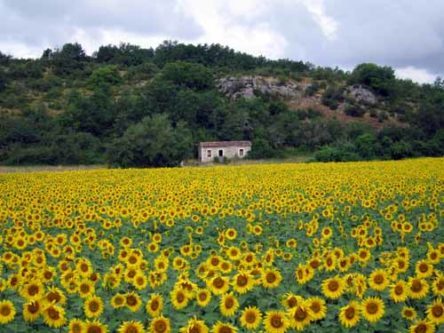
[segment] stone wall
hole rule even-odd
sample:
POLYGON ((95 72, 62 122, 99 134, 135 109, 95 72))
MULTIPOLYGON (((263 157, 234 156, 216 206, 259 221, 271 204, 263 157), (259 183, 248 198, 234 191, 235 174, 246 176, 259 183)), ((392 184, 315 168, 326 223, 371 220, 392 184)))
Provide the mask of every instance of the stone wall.
POLYGON ((228 159, 235 158, 244 158, 251 149, 251 146, 232 146, 228 147, 208 147, 200 148, 199 155, 199 157, 200 161, 205 163, 208 162, 212 162, 214 161, 214 157, 218 157, 219 155, 219 150, 223 150, 223 157, 230 158, 228 159), (239 153, 242 148, 244 152, 243 156, 239 156, 241 155, 239 153), (211 155, 209 158, 208 155, 208 151, 211 151, 211 155))

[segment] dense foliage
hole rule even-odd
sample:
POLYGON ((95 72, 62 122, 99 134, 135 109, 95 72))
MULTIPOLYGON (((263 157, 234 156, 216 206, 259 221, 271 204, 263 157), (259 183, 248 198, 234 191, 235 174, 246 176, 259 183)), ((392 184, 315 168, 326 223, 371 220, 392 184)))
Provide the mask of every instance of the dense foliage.
POLYGON ((196 157, 195 143, 204 140, 232 140, 245 139, 253 141, 252 158, 277 157, 296 152, 317 152, 316 157, 321 161, 443 155, 444 145, 444 83, 439 79, 432 85, 419 85, 409 81, 395 79, 393 69, 372 64, 360 64, 350 74, 337 69, 316 67, 299 61, 281 60, 274 61, 237 52, 219 45, 187 45, 174 42, 165 42, 154 49, 146 49, 128 44, 102 46, 91 56, 87 55, 80 45, 68 43, 58 50, 46 49, 39 59, 15 59, 0 52, 0 164, 86 164, 107 162, 116 165, 177 165, 181 160, 196 157), (316 110, 290 107, 287 101, 271 96, 261 95, 253 99, 229 99, 216 88, 215 79, 225 76, 236 76, 245 74, 277 77, 284 82, 289 80, 311 82, 304 94, 309 98, 319 97, 319 104, 360 121, 345 122, 333 117, 325 117, 316 110), (176 137, 167 139, 173 143, 163 158, 153 158, 135 152, 151 145, 149 141, 157 136, 137 135, 146 126, 146 119, 157 119, 158 114, 167 124, 168 130, 184 136, 183 141, 176 137), (364 87, 374 93, 378 101, 376 105, 359 104, 347 97, 346 88, 351 85, 364 87), (366 115, 379 122, 380 126, 369 126, 366 115), (119 154, 124 148, 128 151, 126 155, 119 154), (135 136, 145 143, 136 142, 135 136))
MULTIPOLYGON (((0 175, 0 332, 79 333, 333 333, 356 332, 379 333, 412 333, 444 332, 444 201, 444 158, 395 161, 251 165, 204 168, 170 168, 27 173, 0 175)), ((143 127, 165 122, 163 115, 142 121, 143 127)))

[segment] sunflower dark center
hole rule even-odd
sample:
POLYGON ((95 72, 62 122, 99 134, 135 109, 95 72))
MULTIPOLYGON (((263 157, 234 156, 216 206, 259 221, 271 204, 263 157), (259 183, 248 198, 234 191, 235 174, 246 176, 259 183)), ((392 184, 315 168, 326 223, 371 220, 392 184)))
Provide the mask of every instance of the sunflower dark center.
POLYGON ((56 320, 60 318, 60 314, 57 310, 53 308, 49 308, 48 311, 48 315, 51 319, 56 320))
POLYGON ((444 311, 443 306, 441 305, 436 305, 434 306, 433 306, 431 311, 434 317, 441 317, 443 315, 444 311))
POLYGON ((281 316, 277 315, 274 315, 271 319, 271 326, 275 328, 281 328, 283 326, 283 322, 281 316))
POLYGON ((248 280, 245 276, 241 275, 237 277, 237 285, 241 287, 243 287, 247 285, 248 284, 248 280))
POLYGON ((167 326, 165 322, 162 320, 157 320, 154 326, 154 331, 160 333, 165 332, 167 330, 167 326))
POLYGON ((355 309, 353 307, 349 306, 345 311, 345 317, 350 320, 354 318, 355 314, 355 309))
POLYGON ((379 308, 378 306, 379 305, 373 302, 371 302, 367 304, 366 308, 368 313, 371 314, 375 314, 377 313, 379 308))
POLYGON ((427 330, 427 325, 425 324, 421 323, 415 328, 414 332, 417 333, 425 333, 429 330, 427 330))
POLYGON ((339 288, 339 283, 337 281, 333 280, 328 283, 328 289, 333 292, 338 290, 339 288))
POLYGON ((7 316, 11 313, 11 310, 9 306, 3 306, 2 308, 1 306, 0 313, 1 315, 6 317, 7 316))
POLYGON ((255 322, 256 320, 256 313, 252 311, 248 311, 246 314, 245 318, 246 322, 251 324, 255 322))
POLYGON ((276 275, 272 272, 268 272, 270 273, 267 273, 266 277, 266 281, 269 283, 274 283, 277 279, 276 275))

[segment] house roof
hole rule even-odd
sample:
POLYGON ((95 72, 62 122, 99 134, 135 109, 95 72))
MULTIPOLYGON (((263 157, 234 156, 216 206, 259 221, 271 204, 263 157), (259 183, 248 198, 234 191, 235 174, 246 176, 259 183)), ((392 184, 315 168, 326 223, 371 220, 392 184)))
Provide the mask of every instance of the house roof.
POLYGON ((251 145, 251 141, 215 141, 211 142, 200 142, 199 145, 202 148, 210 148, 229 147, 240 147, 238 146, 245 147, 250 147, 251 145))

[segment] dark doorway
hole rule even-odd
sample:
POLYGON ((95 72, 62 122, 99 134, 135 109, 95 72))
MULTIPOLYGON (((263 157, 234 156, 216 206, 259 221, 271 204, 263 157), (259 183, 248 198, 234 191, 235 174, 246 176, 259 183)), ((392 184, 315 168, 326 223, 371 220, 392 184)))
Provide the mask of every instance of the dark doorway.
POLYGON ((218 152, 218 156, 221 157, 223 157, 223 151, 221 148, 218 152))

